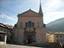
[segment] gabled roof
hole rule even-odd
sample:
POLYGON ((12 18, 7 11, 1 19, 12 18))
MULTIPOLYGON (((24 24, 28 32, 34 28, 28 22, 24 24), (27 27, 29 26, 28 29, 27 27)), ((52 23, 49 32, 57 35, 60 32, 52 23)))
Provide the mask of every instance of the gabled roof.
POLYGON ((38 15, 40 14, 30 9, 20 14, 17 15, 20 16, 21 16, 26 13, 31 12, 38 15))
POLYGON ((2 23, 0 23, 0 27, 6 27, 7 29, 7 26, 2 23))
POLYGON ((13 29, 11 27, 2 23, 0 23, 0 27, 8 29, 13 29))

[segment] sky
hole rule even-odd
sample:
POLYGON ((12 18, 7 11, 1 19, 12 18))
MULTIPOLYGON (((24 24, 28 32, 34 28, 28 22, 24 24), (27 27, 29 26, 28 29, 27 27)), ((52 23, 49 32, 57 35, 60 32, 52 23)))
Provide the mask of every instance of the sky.
MULTIPOLYGON (((12 25, 16 24, 18 19, 17 16, 19 14, 29 9, 31 9, 36 12, 40 12, 39 11, 40 0, 0 0, 0 23, 2 23, 12 25)), ((64 0, 41 0, 42 12, 43 10, 44 18, 44 23, 47 24, 55 20, 62 18, 64 18, 64 0)))

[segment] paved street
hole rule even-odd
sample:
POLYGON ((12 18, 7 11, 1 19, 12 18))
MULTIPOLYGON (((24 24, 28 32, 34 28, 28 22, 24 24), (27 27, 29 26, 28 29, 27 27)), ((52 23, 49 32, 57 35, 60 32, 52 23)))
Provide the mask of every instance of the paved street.
POLYGON ((6 48, 42 48, 40 47, 36 47, 30 46, 26 46, 20 45, 22 46, 18 45, 13 45, 7 44, 6 48))

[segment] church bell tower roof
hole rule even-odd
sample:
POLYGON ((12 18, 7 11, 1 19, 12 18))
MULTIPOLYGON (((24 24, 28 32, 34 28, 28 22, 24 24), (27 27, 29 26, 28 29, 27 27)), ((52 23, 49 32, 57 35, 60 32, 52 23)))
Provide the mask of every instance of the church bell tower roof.
POLYGON ((43 15, 41 4, 41 0, 40 1, 39 13, 42 17, 43 15))

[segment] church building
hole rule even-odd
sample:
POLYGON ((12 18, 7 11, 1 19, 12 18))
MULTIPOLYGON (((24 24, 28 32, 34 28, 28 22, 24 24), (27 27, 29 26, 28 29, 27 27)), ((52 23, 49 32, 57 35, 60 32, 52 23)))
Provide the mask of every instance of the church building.
POLYGON ((43 22, 43 12, 42 11, 41 4, 40 2, 39 12, 38 13, 30 9, 20 14, 18 14, 17 18, 18 16, 18 20, 14 27, 14 40, 17 42, 15 43, 22 44, 22 43, 26 44, 37 43, 35 44, 42 43, 46 43, 47 42, 46 38, 46 34, 47 30, 46 31, 46 26, 43 22))

